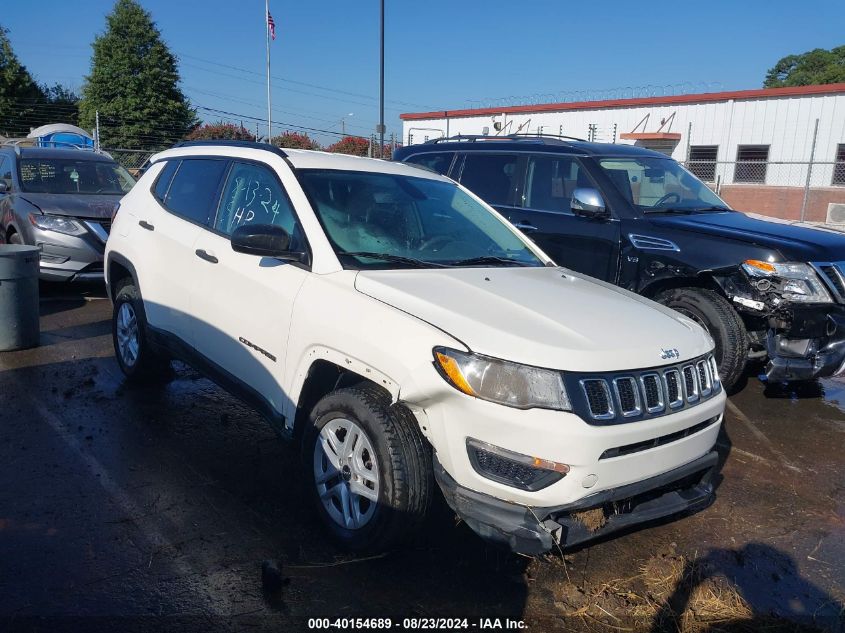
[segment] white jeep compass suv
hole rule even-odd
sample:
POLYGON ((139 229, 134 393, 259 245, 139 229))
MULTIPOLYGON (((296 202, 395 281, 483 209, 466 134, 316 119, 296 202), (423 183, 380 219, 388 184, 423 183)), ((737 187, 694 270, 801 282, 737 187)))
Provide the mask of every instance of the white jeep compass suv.
POLYGON ((122 202, 105 250, 107 283, 113 303, 114 346, 121 369, 132 380, 164 378, 170 357, 186 361, 258 409, 283 437, 299 442, 315 505, 331 533, 350 548, 382 550, 413 533, 428 510, 436 481, 451 507, 479 535, 528 555, 584 541, 634 524, 706 506, 713 498, 714 447, 725 404, 709 336, 692 320, 619 288, 559 267, 488 205, 450 179, 411 165, 240 142, 187 142, 153 157, 149 169, 122 202))

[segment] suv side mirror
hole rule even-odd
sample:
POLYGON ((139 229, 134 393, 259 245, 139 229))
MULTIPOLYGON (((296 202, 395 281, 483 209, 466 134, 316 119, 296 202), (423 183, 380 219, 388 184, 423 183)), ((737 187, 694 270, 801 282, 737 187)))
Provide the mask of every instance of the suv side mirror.
POLYGON ((9 188, 8 184, 4 181, 0 181, 0 194, 4 194, 8 192, 9 188))
POLYGON ((274 258, 286 261, 302 261, 304 253, 290 250, 291 236, 281 227, 275 225, 261 224, 254 225, 244 225, 235 229, 231 237, 231 246, 234 251, 246 254, 274 258))
POLYGON ((600 192, 595 189, 591 188, 576 188, 573 192, 571 203, 571 209, 575 214, 590 218, 602 218, 610 216, 600 192))

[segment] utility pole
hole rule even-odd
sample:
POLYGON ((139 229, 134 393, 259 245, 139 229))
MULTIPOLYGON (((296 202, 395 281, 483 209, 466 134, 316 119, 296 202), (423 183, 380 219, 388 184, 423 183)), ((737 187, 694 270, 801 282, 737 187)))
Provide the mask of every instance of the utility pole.
POLYGON ((379 123, 376 130, 379 135, 379 158, 383 152, 385 128, 384 119, 384 21, 385 9, 384 0, 380 0, 380 80, 379 103, 379 123))
POLYGON ((100 132, 99 117, 99 113, 97 109, 95 112, 95 135, 94 133, 95 150, 98 151, 100 150, 100 132))
POLYGON ((267 121, 268 131, 267 142, 269 143, 272 137, 271 118, 271 82, 270 59, 270 23, 269 0, 265 0, 265 14, 266 36, 266 64, 267 86, 267 121))

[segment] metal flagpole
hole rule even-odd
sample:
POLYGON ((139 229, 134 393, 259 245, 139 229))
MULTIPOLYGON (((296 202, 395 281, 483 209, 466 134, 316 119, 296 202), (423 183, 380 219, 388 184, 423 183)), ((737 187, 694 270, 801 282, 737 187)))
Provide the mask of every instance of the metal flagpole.
POLYGON ((379 146, 378 157, 383 159, 384 137, 385 132, 384 115, 384 0, 380 0, 380 66, 379 81, 380 85, 379 94, 379 122, 377 129, 379 136, 379 146))
POLYGON ((265 0, 265 16, 266 38, 266 58, 267 80, 267 118, 268 132, 267 141, 268 143, 272 140, 271 121, 271 85, 270 62, 270 28, 269 21, 270 17, 269 10, 269 0, 265 0))

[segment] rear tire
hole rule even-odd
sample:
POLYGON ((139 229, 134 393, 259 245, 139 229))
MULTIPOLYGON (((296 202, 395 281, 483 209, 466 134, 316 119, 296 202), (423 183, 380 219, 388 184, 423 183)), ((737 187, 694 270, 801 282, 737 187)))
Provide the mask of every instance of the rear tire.
POLYGON ((692 319, 704 327, 715 341, 715 357, 718 364, 721 381, 726 391, 730 391, 741 381, 746 366, 748 349, 748 338, 745 326, 741 318, 726 299, 714 291, 700 288, 680 288, 664 292, 655 297, 656 301, 692 319))
POLYGON ((392 405, 388 394, 374 385, 365 384, 335 391, 322 398, 313 409, 303 437, 303 460, 312 497, 320 516, 334 540, 352 550, 373 553, 383 552, 412 537, 423 521, 429 509, 433 492, 433 477, 430 447, 420 432, 415 417, 402 405, 392 405))
POLYGON ((164 356, 149 343, 147 332, 147 326, 143 304, 139 293, 131 278, 118 283, 113 306, 112 329, 114 350, 117 361, 128 381, 141 383, 166 382, 172 377, 172 369, 168 358, 164 356))

